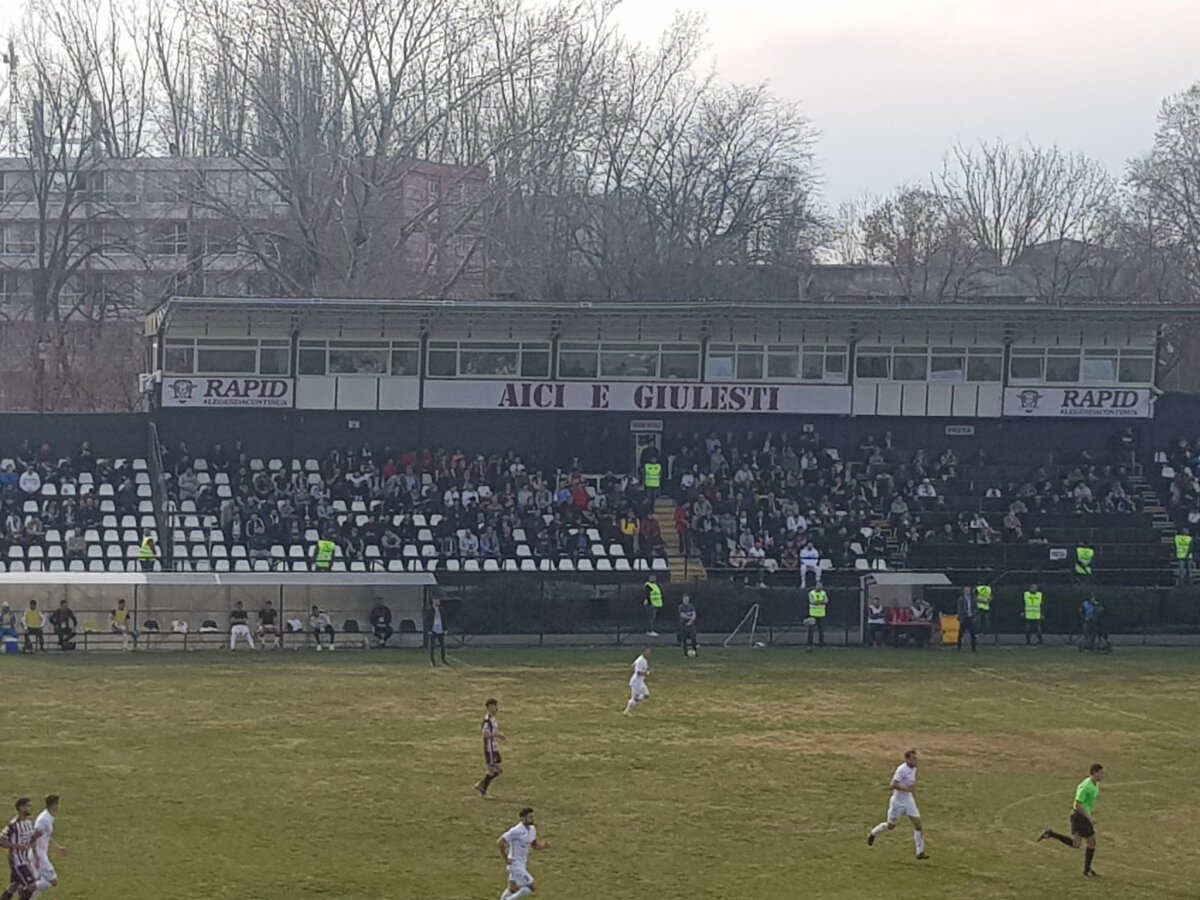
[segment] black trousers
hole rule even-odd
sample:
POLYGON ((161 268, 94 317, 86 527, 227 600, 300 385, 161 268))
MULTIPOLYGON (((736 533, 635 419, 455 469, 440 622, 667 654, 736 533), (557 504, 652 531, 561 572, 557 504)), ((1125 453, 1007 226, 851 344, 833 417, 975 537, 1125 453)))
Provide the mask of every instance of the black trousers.
POLYGON ((26 632, 24 648, 27 652, 32 652, 34 641, 36 640, 37 649, 41 652, 45 650, 44 632, 43 628, 28 628, 26 632))
POLYGON ((697 629, 694 623, 689 625, 681 625, 679 629, 679 640, 685 652, 690 644, 691 648, 698 652, 697 635, 697 629))
POLYGON ((979 609, 978 614, 978 629, 981 636, 991 632, 990 610, 979 609))
POLYGON ((882 646, 884 642, 887 631, 887 627, 886 623, 876 623, 867 623, 867 630, 866 639, 868 645, 877 646, 882 646))
POLYGON ((61 650, 71 650, 75 648, 73 641, 76 634, 75 630, 67 626, 61 626, 56 629, 58 642, 61 650))
POLYGON ((975 621, 974 617, 965 617, 960 616, 958 620, 959 622, 959 630, 956 645, 957 649, 961 650, 964 636, 968 631, 970 635, 970 645, 973 652, 976 648, 977 636, 975 621))
POLYGON ((388 639, 395 634, 395 630, 389 625, 376 625, 373 630, 375 638, 382 644, 385 644, 388 639))
POLYGON ((1032 635, 1036 633, 1037 637, 1037 644, 1043 644, 1042 619, 1032 620, 1026 618, 1025 625, 1025 635, 1027 644, 1032 643, 1031 639, 1032 635))
POLYGON ((445 637, 444 633, 440 633, 428 632, 428 643, 431 663, 436 665, 435 650, 435 646, 440 652, 440 656, 443 663, 447 663, 445 648, 445 637))
POLYGON ((825 639, 825 617, 815 617, 815 624, 807 627, 807 645, 811 648, 813 645, 814 630, 819 634, 819 645, 824 647, 825 639))

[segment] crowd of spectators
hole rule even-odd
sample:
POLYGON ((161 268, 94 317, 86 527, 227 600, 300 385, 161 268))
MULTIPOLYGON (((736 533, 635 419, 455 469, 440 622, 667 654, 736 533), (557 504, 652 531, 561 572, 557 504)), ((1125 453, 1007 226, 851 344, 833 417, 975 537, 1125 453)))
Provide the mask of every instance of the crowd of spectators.
POLYGON ((666 556, 666 547, 646 493, 633 477, 608 475, 589 486, 579 472, 564 474, 517 454, 469 455, 460 450, 397 450, 366 446, 329 452, 323 459, 301 466, 257 467, 240 445, 227 449, 217 444, 205 451, 200 465, 185 443, 163 453, 172 495, 182 508, 215 518, 227 544, 244 546, 250 559, 270 559, 273 546, 311 545, 320 539, 335 541, 346 562, 399 559, 407 546, 432 540, 440 560, 499 560, 517 557, 519 544, 528 546, 531 558, 539 561, 590 558, 595 545, 621 545, 625 557, 650 559, 666 556))
MULTIPOLYGON (((796 434, 768 433, 685 434, 668 439, 664 452, 671 461, 670 480, 677 499, 676 527, 683 537, 679 551, 700 556, 708 569, 757 572, 759 577, 780 571, 797 573, 802 580, 821 575, 816 560, 836 568, 875 567, 880 560, 902 559, 915 543, 976 544, 1013 543, 1049 543, 1037 521, 1041 514, 1079 517, 1098 514, 1135 514, 1142 511, 1142 499, 1132 483, 1126 441, 1111 462, 1100 463, 1085 453, 1064 464, 1049 455, 1042 464, 1025 467, 999 465, 980 450, 961 460, 955 449, 904 451, 894 445, 891 433, 864 439, 854 451, 825 447, 815 429, 796 434)), ((1196 506, 1196 477, 1189 469, 1192 504, 1196 506)))
POLYGON ((66 561, 84 560, 88 547, 85 537, 88 530, 100 528, 117 517, 134 516, 141 510, 149 492, 147 474, 136 471, 134 460, 114 460, 96 456, 87 441, 73 454, 63 454, 45 443, 35 448, 25 440, 13 456, 0 462, 0 555, 7 557, 11 548, 45 548, 47 544, 62 545, 66 561))
POLYGON ((1166 477, 1166 499, 1168 510, 1177 527, 1187 527, 1194 535, 1200 527, 1200 454, 1200 438, 1193 441, 1181 437, 1169 452, 1165 453, 1166 460, 1163 472, 1166 477))
POLYGON ((822 559, 835 567, 853 567, 858 559, 873 560, 887 558, 887 539, 872 523, 875 502, 869 488, 837 452, 823 447, 815 430, 798 434, 774 433, 681 434, 668 439, 664 452, 672 462, 669 475, 679 503, 675 525, 682 538, 680 552, 699 556, 709 570, 730 570, 734 576, 762 580, 767 575, 781 571, 814 581, 820 579, 822 559))

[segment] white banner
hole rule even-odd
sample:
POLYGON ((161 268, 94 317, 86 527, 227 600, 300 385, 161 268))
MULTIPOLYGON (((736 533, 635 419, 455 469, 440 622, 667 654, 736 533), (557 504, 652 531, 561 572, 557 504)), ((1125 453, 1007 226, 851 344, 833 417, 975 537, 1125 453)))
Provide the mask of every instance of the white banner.
POLYGON ((693 384, 662 382, 550 382, 462 380, 429 380, 424 385, 424 409, 499 409, 638 412, 645 413, 685 412, 742 413, 778 413, 848 415, 851 409, 851 388, 847 386, 821 385, 771 385, 747 383, 693 384))
POLYGON ((1146 388, 1085 387, 1073 388, 1044 387, 1007 387, 1004 395, 1003 412, 1004 416, 1056 417, 1150 418, 1153 414, 1153 395, 1151 390, 1146 388))
POLYGON ((172 408, 188 407, 199 408, 291 408, 293 404, 293 379, 280 377, 219 377, 197 376, 164 376, 161 388, 161 406, 172 408))

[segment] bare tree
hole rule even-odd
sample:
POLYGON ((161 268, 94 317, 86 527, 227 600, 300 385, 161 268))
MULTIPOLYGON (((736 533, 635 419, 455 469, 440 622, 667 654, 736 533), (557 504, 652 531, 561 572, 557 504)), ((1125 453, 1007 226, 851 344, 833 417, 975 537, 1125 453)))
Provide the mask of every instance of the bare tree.
POLYGON ((33 410, 93 410, 111 406, 134 408, 137 362, 134 346, 135 323, 126 315, 131 298, 96 276, 108 254, 129 251, 128 230, 119 225, 119 214, 107 204, 103 190, 103 167, 88 89, 96 80, 48 42, 27 41, 20 91, 30 98, 28 150, 20 166, 6 170, 4 199, 10 258, 16 260, 4 276, 19 288, 12 293, 16 299, 5 312, 5 342, 15 365, 6 378, 10 404, 33 410))
POLYGON ((933 190, 916 186, 903 186, 892 196, 880 202, 862 218, 860 226, 864 236, 864 248, 869 262, 887 264, 894 273, 901 295, 911 302, 938 302, 963 299, 970 277, 977 271, 981 255, 959 220, 954 217, 953 204, 933 190))
POLYGON ((1000 141, 969 148, 959 145, 950 150, 935 181, 937 191, 947 204, 948 215, 959 224, 977 250, 990 254, 998 266, 1026 265, 1033 276, 1040 296, 1053 302, 1071 294, 1077 275, 1093 264, 1092 248, 1106 245, 1110 232, 1117 185, 1099 163, 1080 155, 1067 154, 1055 148, 1015 147, 1000 141))

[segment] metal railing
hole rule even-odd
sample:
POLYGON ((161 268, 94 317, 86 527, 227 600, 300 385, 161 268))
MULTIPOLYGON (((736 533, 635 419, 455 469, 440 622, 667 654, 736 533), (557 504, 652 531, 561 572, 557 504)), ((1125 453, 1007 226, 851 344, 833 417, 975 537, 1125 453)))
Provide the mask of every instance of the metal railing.
POLYGON ((167 486, 165 469, 161 453, 161 445, 156 424, 151 420, 148 424, 147 441, 147 461, 151 476, 152 496, 158 533, 160 537, 159 548, 161 565, 164 571, 169 571, 173 568, 174 558, 173 529, 172 525, 169 492, 167 486))

